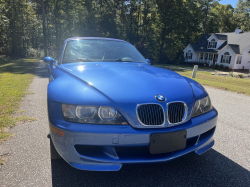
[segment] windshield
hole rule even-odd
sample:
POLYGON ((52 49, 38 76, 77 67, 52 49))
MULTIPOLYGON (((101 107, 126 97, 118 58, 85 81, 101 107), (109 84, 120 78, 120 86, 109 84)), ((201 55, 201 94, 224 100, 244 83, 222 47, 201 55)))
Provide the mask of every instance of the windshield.
POLYGON ((97 39, 91 40, 85 39, 83 40, 72 40, 67 43, 62 61, 62 63, 81 62, 101 61, 118 62, 138 62, 145 63, 145 60, 143 56, 138 52, 134 46, 129 43, 125 42, 110 40, 97 39))

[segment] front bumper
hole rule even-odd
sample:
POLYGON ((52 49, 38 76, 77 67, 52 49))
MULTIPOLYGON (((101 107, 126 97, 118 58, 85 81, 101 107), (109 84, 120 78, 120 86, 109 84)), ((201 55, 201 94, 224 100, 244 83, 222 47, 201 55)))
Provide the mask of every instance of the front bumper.
POLYGON ((182 125, 163 129, 135 129, 128 125, 103 125, 83 124, 71 123, 58 118, 50 118, 50 125, 55 128, 64 132, 64 137, 51 130, 51 134, 52 140, 58 152, 64 160, 77 169, 103 171, 118 171, 122 166, 122 164, 133 163, 142 163, 165 162, 189 153, 194 151, 198 154, 201 154, 210 149, 214 144, 213 136, 216 126, 218 113, 215 108, 209 112, 200 116, 193 118, 188 122, 182 125), (171 132, 185 129, 187 130, 187 144, 186 148, 174 152, 155 155, 152 155, 144 149, 149 146, 150 133, 156 133, 171 132))

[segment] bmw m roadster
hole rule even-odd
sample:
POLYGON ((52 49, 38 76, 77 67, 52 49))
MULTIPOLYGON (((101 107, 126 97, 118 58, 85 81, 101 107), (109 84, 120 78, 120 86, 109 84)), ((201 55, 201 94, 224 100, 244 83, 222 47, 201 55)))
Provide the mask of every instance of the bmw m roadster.
POLYGON ((144 58, 133 45, 123 40, 104 38, 79 37, 66 39, 59 59, 55 60, 51 57, 45 57, 44 62, 48 64, 49 80, 47 91, 47 101, 51 143, 51 159, 62 158, 73 167, 83 170, 108 171, 118 171, 124 164, 165 162, 195 151, 199 155, 210 149, 214 144, 213 136, 216 126, 218 113, 212 105, 210 98, 204 87, 194 80, 182 76, 172 71, 150 65, 150 60, 144 58))

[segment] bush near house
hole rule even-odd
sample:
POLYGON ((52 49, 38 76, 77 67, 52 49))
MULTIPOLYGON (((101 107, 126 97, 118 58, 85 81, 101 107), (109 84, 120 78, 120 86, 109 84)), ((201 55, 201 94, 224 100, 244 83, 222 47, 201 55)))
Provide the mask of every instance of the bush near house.
POLYGON ((220 64, 222 65, 219 65, 220 70, 221 69, 224 69, 224 65, 220 64))
POLYGON ((214 68, 217 69, 219 69, 221 67, 217 64, 215 64, 214 68))
POLYGON ((243 74, 239 74, 237 75, 241 78, 243 78, 243 74))
POLYGON ((233 71, 229 73, 229 76, 232 77, 234 76, 234 72, 233 71))

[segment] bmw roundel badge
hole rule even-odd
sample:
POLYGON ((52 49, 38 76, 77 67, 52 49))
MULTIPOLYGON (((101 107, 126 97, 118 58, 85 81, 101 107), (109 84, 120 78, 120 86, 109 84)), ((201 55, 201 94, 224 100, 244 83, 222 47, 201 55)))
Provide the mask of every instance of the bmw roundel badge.
POLYGON ((162 95, 156 95, 155 98, 159 101, 163 101, 161 102, 166 101, 166 98, 162 95))

